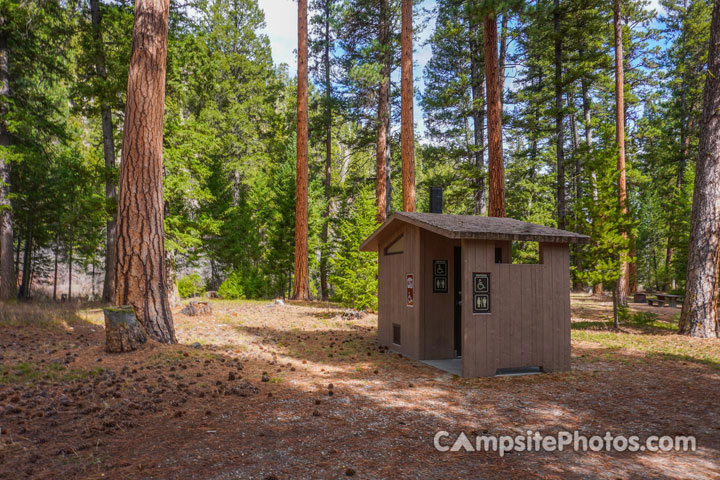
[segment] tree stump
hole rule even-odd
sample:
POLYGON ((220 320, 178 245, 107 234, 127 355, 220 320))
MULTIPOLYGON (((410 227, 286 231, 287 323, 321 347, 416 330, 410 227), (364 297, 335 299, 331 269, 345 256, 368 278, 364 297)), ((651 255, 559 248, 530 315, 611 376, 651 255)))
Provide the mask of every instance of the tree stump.
POLYGON ((137 320, 134 310, 131 306, 121 306, 123 307, 108 308, 104 309, 105 326, 106 334, 106 351, 113 353, 127 352, 135 350, 140 346, 146 343, 147 339, 146 335, 142 326, 137 320))
POLYGON ((190 316, 195 316, 200 315, 211 314, 212 310, 209 302, 201 301, 192 301, 182 309, 180 313, 190 316))

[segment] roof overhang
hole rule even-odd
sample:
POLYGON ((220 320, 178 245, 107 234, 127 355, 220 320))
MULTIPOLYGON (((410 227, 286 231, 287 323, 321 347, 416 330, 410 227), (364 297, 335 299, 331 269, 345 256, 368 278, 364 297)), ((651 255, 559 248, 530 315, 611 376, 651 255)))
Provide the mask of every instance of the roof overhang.
MULTIPOLYGON (((450 239, 504 240, 519 241, 532 241, 548 243, 564 243, 587 244, 591 240, 588 236, 562 230, 550 229, 550 233, 516 233, 485 231, 472 232, 466 231, 453 231, 409 216, 400 212, 392 215, 371 235, 360 245, 360 251, 372 252, 378 250, 380 241, 385 235, 394 231, 402 224, 410 224, 432 232, 450 239)), ((529 226, 547 228, 538 225, 522 222, 529 226)))

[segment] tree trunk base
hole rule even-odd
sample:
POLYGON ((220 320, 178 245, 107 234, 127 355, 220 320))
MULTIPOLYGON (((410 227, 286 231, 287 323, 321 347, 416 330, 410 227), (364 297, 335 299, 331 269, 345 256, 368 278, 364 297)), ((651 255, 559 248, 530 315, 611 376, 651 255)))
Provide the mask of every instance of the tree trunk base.
POLYGON ((142 325, 138 322, 133 308, 129 306, 125 306, 117 308, 109 308, 104 310, 106 337, 106 352, 115 353, 127 352, 135 350, 146 343, 147 339, 142 325))
POLYGON ((180 313, 190 316, 204 315, 211 314, 212 310, 211 306, 209 302, 199 301, 192 301, 182 309, 180 313))

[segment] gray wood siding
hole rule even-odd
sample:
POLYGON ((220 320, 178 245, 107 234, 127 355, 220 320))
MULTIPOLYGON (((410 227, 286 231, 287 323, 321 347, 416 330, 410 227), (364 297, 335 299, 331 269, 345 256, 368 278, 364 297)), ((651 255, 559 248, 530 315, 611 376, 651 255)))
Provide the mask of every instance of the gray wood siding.
POLYGON ((405 225, 385 236, 379 243, 378 253, 379 259, 378 288, 378 343, 391 348, 413 358, 419 358, 420 350, 420 334, 419 321, 423 295, 421 286, 420 257, 420 229, 412 225, 405 225), (414 307, 406 307, 406 275, 409 273, 413 274, 415 283, 414 307), (398 238, 401 234, 404 235, 404 250, 402 254, 384 255, 384 248, 398 238), (392 340, 392 326, 395 322, 401 326, 401 345, 393 345, 392 340))
POLYGON ((540 244, 542 263, 537 265, 494 264, 495 241, 463 240, 462 276, 463 280, 463 377, 493 376, 498 368, 540 366, 546 371, 568 370, 570 366, 570 335, 569 250, 567 244, 540 244), (473 272, 490 273, 491 281, 491 314, 472 314, 472 276, 473 272))

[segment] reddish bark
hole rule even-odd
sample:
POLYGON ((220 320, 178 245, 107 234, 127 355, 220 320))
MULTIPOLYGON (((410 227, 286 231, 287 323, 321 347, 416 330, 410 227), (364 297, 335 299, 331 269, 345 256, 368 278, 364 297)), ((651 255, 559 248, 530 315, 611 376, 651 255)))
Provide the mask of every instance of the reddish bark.
POLYGON ((412 16, 413 4, 412 0, 402 0, 401 55, 401 139, 403 206, 403 211, 414 212, 416 208, 414 149, 413 89, 413 77, 412 64, 413 60, 412 23, 412 16))
POLYGON ((307 32, 307 0, 298 0, 298 63, 297 118, 297 162, 296 191, 296 220, 294 281, 292 299, 307 300, 311 297, 309 292, 308 251, 308 55, 307 32))
POLYGON ((484 50, 486 73, 486 90, 488 133, 488 166, 489 188, 489 200, 488 215, 495 217, 505 217, 505 199, 504 170, 502 146, 502 108, 499 87, 499 76, 498 55, 497 20, 495 14, 485 16, 484 23, 484 50))
POLYGON ((138 319, 150 337, 162 343, 177 343, 167 292, 164 241, 162 176, 162 153, 169 0, 136 0, 132 48, 129 71, 122 152, 122 167, 118 192, 117 259, 115 283, 115 305, 133 305, 138 319))

